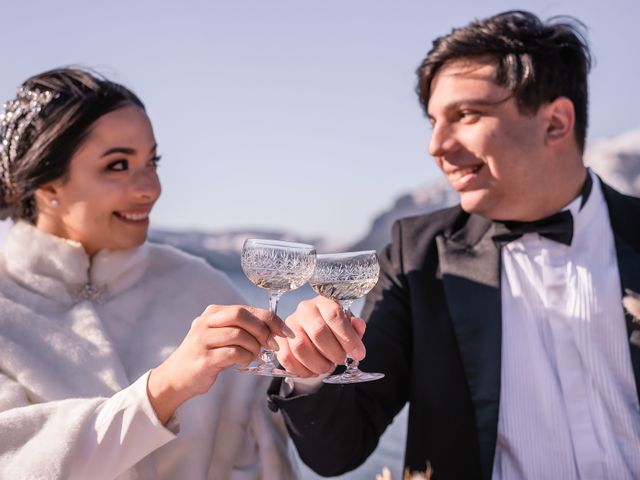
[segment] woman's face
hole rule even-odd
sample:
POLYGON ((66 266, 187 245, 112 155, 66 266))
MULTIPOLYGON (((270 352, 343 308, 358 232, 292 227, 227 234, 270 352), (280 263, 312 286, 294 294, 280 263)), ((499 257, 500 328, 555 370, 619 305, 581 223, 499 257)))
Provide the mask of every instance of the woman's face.
POLYGON ((156 142, 150 122, 145 112, 136 106, 127 105, 100 117, 90 129, 85 140, 70 160, 68 176, 43 186, 36 192, 38 207, 37 227, 46 232, 81 243, 90 256, 103 249, 111 250, 132 248, 143 243, 146 239, 151 209, 161 193, 161 188, 157 172, 156 142))

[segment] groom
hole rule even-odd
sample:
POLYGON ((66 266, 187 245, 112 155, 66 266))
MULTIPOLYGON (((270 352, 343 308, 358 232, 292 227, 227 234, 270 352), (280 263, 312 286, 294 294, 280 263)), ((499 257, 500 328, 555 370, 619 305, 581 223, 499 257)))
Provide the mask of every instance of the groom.
POLYGON ((582 158, 587 126, 587 76, 591 62, 588 48, 575 22, 565 18, 545 23, 529 12, 507 12, 472 23, 437 39, 418 71, 420 100, 432 127, 429 151, 460 196, 460 206, 423 216, 401 220, 394 226, 392 243, 380 254, 381 276, 376 288, 368 295, 362 317, 368 321, 362 344, 358 333, 365 329, 361 319, 346 319, 334 303, 320 297, 301 304, 287 322, 297 335, 295 339, 279 339, 278 360, 290 371, 306 377, 327 372, 348 353, 362 360, 361 369, 386 373, 384 380, 345 386, 322 385, 317 379, 272 385, 270 404, 282 412, 303 461, 322 475, 336 475, 358 467, 375 448, 381 434, 406 403, 410 402, 405 464, 412 470, 423 470, 430 461, 437 479, 592 478, 640 478, 640 346, 629 339, 637 326, 621 304, 625 289, 640 292, 640 200, 616 192, 584 167, 582 158))

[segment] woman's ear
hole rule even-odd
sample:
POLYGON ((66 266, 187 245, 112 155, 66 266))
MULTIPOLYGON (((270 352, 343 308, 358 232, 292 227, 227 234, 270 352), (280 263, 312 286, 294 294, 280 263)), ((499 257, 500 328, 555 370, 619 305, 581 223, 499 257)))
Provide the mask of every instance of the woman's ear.
POLYGON ((36 190, 34 194, 37 206, 38 206, 38 211, 43 211, 50 207, 56 207, 59 201, 58 196, 58 190, 54 182, 50 182, 41 186, 36 190))
POLYGON ((548 145, 552 145, 564 142, 568 139, 575 140, 574 130, 575 122, 575 109, 572 101, 566 97, 559 97, 550 103, 547 108, 548 114, 548 123, 545 137, 548 145))

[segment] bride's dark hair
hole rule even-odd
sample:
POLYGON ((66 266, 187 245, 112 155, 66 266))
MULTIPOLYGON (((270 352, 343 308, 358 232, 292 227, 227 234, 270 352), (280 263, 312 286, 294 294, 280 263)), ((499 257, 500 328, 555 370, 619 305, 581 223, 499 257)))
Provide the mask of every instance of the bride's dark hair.
POLYGON ((82 143, 95 121, 104 115, 126 105, 134 105, 144 110, 144 105, 132 91, 95 73, 83 68, 59 68, 32 76, 22 84, 15 99, 5 104, 4 117, 0 126, 0 138, 2 145, 0 152, 0 208, 14 220, 23 219, 35 223, 37 211, 34 193, 40 186, 67 175, 71 158, 82 143))

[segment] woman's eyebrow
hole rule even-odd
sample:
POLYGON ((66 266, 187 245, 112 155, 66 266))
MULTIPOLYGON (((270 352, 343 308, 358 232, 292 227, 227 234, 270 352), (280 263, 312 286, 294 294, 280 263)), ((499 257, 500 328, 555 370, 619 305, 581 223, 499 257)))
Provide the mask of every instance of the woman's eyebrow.
POLYGON ((104 152, 100 157, 104 157, 114 153, 120 153, 128 155, 134 155, 136 152, 136 150, 132 148, 126 147, 113 147, 104 152))

